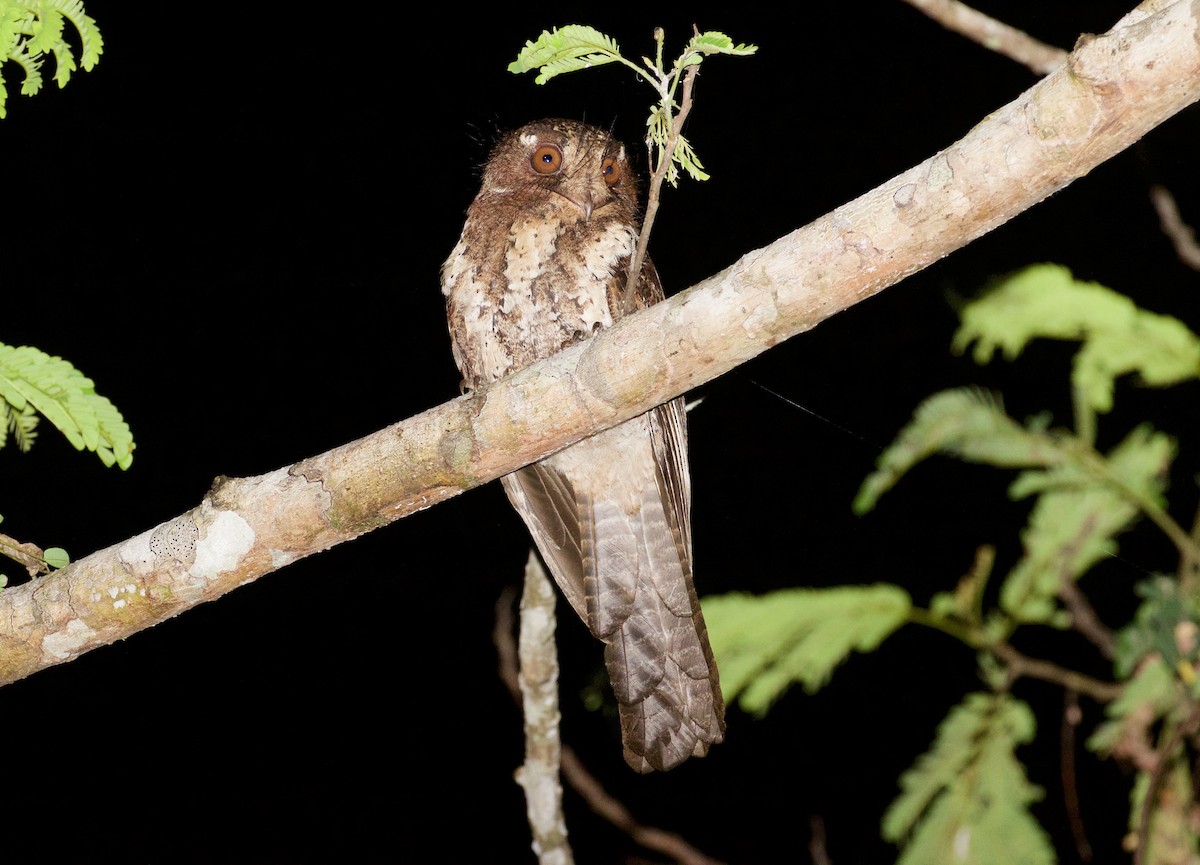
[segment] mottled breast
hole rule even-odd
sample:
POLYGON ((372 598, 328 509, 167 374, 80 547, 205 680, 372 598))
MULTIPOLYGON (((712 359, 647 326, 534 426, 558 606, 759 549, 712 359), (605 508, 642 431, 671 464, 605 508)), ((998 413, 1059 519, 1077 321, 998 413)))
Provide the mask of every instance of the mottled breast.
POLYGON ((489 160, 479 195, 470 206, 462 234, 442 270, 455 358, 469 385, 494 380, 587 337, 619 318, 627 268, 638 238, 636 182, 621 146, 600 129, 568 121, 544 121, 523 127, 502 140, 489 160))

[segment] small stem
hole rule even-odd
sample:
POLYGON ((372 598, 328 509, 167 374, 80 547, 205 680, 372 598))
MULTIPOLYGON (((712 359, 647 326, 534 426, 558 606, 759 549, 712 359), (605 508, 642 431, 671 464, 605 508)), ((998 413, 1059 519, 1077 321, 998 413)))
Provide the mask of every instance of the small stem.
POLYGON ((1024 676, 1054 683, 1070 690, 1085 694, 1099 702, 1108 702, 1116 698, 1122 691, 1121 685, 1100 680, 1046 661, 1026 656, 1004 641, 989 641, 985 636, 982 628, 970 627, 947 618, 935 616, 927 610, 915 607, 909 610, 908 618, 910 622, 939 630, 972 648, 989 652, 1008 664, 1010 682, 1024 676))
POLYGON ((1012 680, 1025 676, 1053 683, 1088 696, 1099 702, 1110 702, 1122 692, 1123 686, 1115 683, 1105 682, 1047 661, 1028 657, 1007 643, 1001 642, 986 647, 992 652, 1008 664, 1012 680))
POLYGON ((985 648, 985 643, 977 629, 968 626, 947 618, 936 616, 924 608, 914 607, 909 610, 908 619, 912 623, 922 625, 942 632, 975 649, 985 648))
POLYGON ((45 562, 43 549, 31 543, 23 543, 5 534, 0 533, 0 554, 10 559, 24 567, 32 578, 44 573, 48 573, 52 568, 45 562))
POLYGON ((1071 390, 1076 436, 1090 448, 1094 448, 1096 437, 1096 418, 1095 411, 1087 401, 1086 395, 1080 388, 1072 387, 1071 390))
POLYGON ((1077 853, 1082 862, 1088 863, 1093 860, 1093 850, 1087 838, 1081 814, 1081 805, 1078 794, 1077 777, 1075 765, 1076 733, 1081 717, 1077 693, 1068 689, 1064 694, 1064 702, 1060 735, 1061 775, 1064 803, 1077 853))
POLYGON ((1173 196, 1169 190, 1156 184, 1150 188, 1151 201, 1160 219, 1162 230, 1171 241, 1181 262, 1195 270, 1200 270, 1200 245, 1197 241, 1194 229, 1183 220, 1173 196))
POLYGON ((1081 461, 1101 478, 1114 486, 1134 503, 1173 543, 1182 559, 1195 558, 1200 555, 1195 539, 1191 536, 1164 510, 1152 499, 1126 483, 1112 471, 1106 459, 1100 454, 1090 449, 1079 454, 1081 461))
POLYGON ((1070 614, 1072 627, 1093 643, 1106 659, 1113 660, 1115 653, 1115 640, 1111 631, 1100 620, 1094 608, 1069 574, 1064 572, 1060 576, 1059 594, 1070 614))
MULTIPOLYGON (((692 89, 699 65, 689 66, 684 74, 683 91, 679 111, 673 118, 667 142, 652 177, 648 194, 647 205, 637 246, 630 264, 622 305, 625 314, 635 310, 636 291, 647 249, 650 233, 659 205, 661 187, 670 167, 674 150, 684 122, 692 106, 692 89)), ((664 111, 670 112, 670 100, 664 97, 664 111)))
POLYGON ((1180 590, 1184 597, 1192 597, 1197 591, 1197 584, 1200 579, 1200 507, 1198 507, 1189 536, 1191 543, 1187 552, 1181 555, 1179 569, 1180 590))
POLYGON ((669 858, 680 865, 723 865, 723 863, 708 856, 675 833, 639 823, 625 805, 608 793, 592 774, 584 766, 571 748, 564 746, 562 756, 562 769, 564 778, 594 812, 625 833, 637 844, 669 858))

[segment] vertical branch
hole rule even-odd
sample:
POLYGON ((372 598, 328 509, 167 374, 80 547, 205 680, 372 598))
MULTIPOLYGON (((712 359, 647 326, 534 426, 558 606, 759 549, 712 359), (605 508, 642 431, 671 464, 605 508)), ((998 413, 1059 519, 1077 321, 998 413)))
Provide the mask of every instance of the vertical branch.
MULTIPOLYGON (((580 795, 592 811, 626 834, 636 843, 683 865, 724 865, 694 847, 677 834, 638 822, 626 806, 606 791, 568 745, 560 745, 562 779, 580 795)), ((511 608, 515 590, 507 589, 499 597, 496 606, 496 619, 493 636, 499 659, 499 676, 517 702, 523 702, 521 677, 518 671, 518 650, 512 636, 514 628, 511 608)), ((559 727, 555 725, 551 729, 557 741, 559 727)), ((536 566, 536 553, 531 550, 531 558, 536 566)))
MULTIPOLYGON (((674 116, 669 137, 650 181, 645 212, 637 246, 630 263, 622 305, 626 314, 636 309, 634 300, 642 265, 646 257, 650 232, 660 203, 661 188, 671 165, 675 149, 685 121, 692 107, 692 90, 700 65, 690 65, 686 70, 683 77, 682 94, 678 113, 674 116)), ((665 106, 669 111, 670 99, 664 99, 665 106)))
POLYGON ((1078 793, 1075 763, 1076 739, 1076 731, 1082 719, 1077 692, 1068 689, 1064 693, 1064 706, 1060 731, 1060 768, 1064 802, 1077 854, 1081 862, 1088 863, 1093 861, 1093 850, 1087 838, 1081 813, 1081 807, 1078 793))
POLYGON ((562 809, 562 789, 559 775, 561 754, 558 697, 558 664, 555 643, 555 594, 535 553, 531 550, 525 573, 524 589, 521 602, 520 631, 518 646, 520 690, 522 694, 525 723, 526 757, 523 766, 516 772, 516 779, 525 791, 528 817, 533 837, 533 848, 541 865, 570 865, 573 861, 562 809))

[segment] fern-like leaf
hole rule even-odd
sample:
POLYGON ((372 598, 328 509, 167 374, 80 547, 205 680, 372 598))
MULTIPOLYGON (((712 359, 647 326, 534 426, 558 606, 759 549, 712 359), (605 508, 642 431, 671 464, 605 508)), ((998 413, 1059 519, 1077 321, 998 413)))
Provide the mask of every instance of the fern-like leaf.
POLYGON ((534 83, 544 84, 557 75, 621 60, 618 44, 614 40, 593 28, 582 25, 568 25, 543 32, 536 41, 528 41, 508 68, 511 73, 518 74, 535 70, 539 71, 534 83))
POLYGON ((85 71, 91 71, 98 62, 103 50, 103 39, 94 19, 86 14, 81 0, 48 0, 47 5, 51 5, 73 24, 80 38, 81 45, 80 64, 85 71))
MULTIPOLYGON (((677 137, 665 178, 672 186, 677 186, 680 166, 694 179, 700 181, 709 179, 709 175, 703 171, 703 167, 690 144, 682 134, 677 137)), ((670 139, 671 123, 660 107, 654 107, 647 121, 648 128, 647 137, 655 146, 658 153, 663 154, 670 139)))
MULTIPOLYGON (((77 68, 74 52, 64 38, 64 19, 72 22, 80 38, 82 67, 90 71, 98 61, 103 49, 103 40, 94 20, 84 12, 81 0, 0 0, 0 66, 6 60, 13 61, 23 68, 22 94, 31 96, 40 90, 43 82, 40 69, 43 58, 52 53, 56 61, 55 80, 62 88, 77 68)), ((6 116, 7 91, 0 72, 0 119, 6 116)))
POLYGON ((940 726, 933 747, 899 779, 902 791, 883 818, 883 837, 904 846, 898 865, 1008 865, 1019 862, 1023 865, 1052 865, 1054 852, 1043 830, 1029 813, 1028 806, 1042 797, 1042 791, 1030 783, 1014 753, 1016 747, 1033 739, 1036 720, 1028 706, 1006 694, 973 693, 951 711, 940 726))
POLYGON ((854 512, 861 514, 870 511, 884 492, 892 488, 906 472, 919 462, 938 453, 969 461, 1003 467, 1023 467, 1051 465, 1063 460, 1063 451, 1054 439, 1036 427, 1026 429, 1007 416, 994 398, 975 389, 961 388, 943 391, 928 398, 919 405, 912 419, 895 440, 879 457, 876 470, 864 480, 853 503, 854 512))
POLYGON ((1131 622, 1118 632, 1114 656, 1114 667, 1118 677, 1127 678, 1149 657, 1160 658, 1182 676, 1194 681, 1200 657, 1200 648, 1191 636, 1200 632, 1200 619, 1194 598, 1180 584, 1178 580, 1162 575, 1156 575, 1138 583, 1134 590, 1144 599, 1131 622))
POLYGON ((1131 432, 1098 466, 1087 464, 1068 454, 1063 463, 1047 470, 1021 473, 1010 487, 1010 496, 1015 499, 1034 494, 1039 495, 1022 536, 1023 556, 1001 585, 1001 607, 1015 620, 1029 622, 1054 623, 1057 606, 1056 601, 1063 579, 1076 580, 1097 562, 1117 552, 1115 536, 1128 528, 1139 514, 1138 499, 1158 503, 1162 498, 1168 468, 1176 450, 1172 439, 1143 425, 1131 432))
POLYGON ((94 450, 106 465, 118 464, 122 469, 131 466, 134 444, 130 430, 118 411, 107 399, 95 393, 93 382, 62 358, 50 356, 30 346, 14 347, 0 344, 0 398, 15 412, 25 413, 34 408, 63 433, 76 449, 94 450))
POLYGON ((709 636, 721 671, 722 685, 727 701, 737 698, 742 709, 760 715, 794 682, 800 682, 811 694, 826 682, 834 669, 854 651, 869 652, 906 621, 911 605, 910 596, 900 587, 881 584, 867 587, 850 586, 825 589, 787 589, 756 597, 742 592, 704 598, 703 605, 709 636))
POLYGON ((20 452, 28 452, 36 438, 39 417, 31 406, 27 405, 22 409, 17 409, 5 401, 0 401, 0 449, 7 443, 7 437, 10 432, 20 452))
POLYGON ((1085 744, 1089 749, 1103 756, 1116 755, 1128 758, 1154 752, 1158 721, 1181 705, 1186 705, 1181 698, 1180 682, 1168 664, 1160 657, 1147 659, 1125 685, 1119 696, 1104 708, 1109 719, 1098 726, 1085 744))
POLYGON ((1148 385, 1164 386, 1200 377, 1200 338, 1176 318, 1142 310, 1126 297, 1098 283, 1075 280, 1065 267, 1047 264, 1031 266, 1006 279, 962 311, 962 323, 953 340, 953 349, 960 354, 974 342, 973 357, 978 363, 987 363, 998 349, 1013 359, 1036 337, 1083 342, 1073 362, 1072 385, 1094 411, 1107 413, 1112 407, 1115 378, 1133 373, 1148 385))
POLYGON ((747 56, 756 53, 758 49, 756 45, 736 44, 726 34, 714 31, 694 35, 687 45, 684 54, 685 58, 694 52, 707 55, 720 54, 739 56, 747 56))

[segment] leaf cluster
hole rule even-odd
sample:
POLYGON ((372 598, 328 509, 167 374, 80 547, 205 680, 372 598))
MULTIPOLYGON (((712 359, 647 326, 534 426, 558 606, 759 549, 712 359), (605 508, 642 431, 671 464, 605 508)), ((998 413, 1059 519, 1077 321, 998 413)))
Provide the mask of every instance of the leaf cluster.
MULTIPOLYGON (((109 400, 95 392, 93 382, 68 362, 28 346, 14 347, 0 343, 0 449, 11 439, 22 452, 28 452, 36 438, 40 419, 44 417, 60 430, 76 449, 94 451, 105 465, 128 469, 132 463, 134 444, 131 432, 120 413, 109 400)), ((43 550, 35 545, 0 534, 0 554, 22 565, 32 577, 67 565, 70 559, 64 550, 54 547, 43 550)), ((7 578, 0 574, 0 587, 7 585, 7 578)))
POLYGON ((0 344, 0 432, 0 448, 7 442, 7 435, 11 434, 19 449, 28 452, 36 436, 39 413, 60 430, 77 450, 94 451, 106 466, 116 465, 127 470, 132 463, 134 446, 131 431, 118 410, 109 400, 95 392, 93 382, 67 361, 28 346, 16 347, 0 344))
MULTIPOLYGON (((55 62, 54 78, 60 88, 65 86, 71 75, 80 66, 89 72, 98 62, 103 49, 103 40, 95 21, 85 13, 81 0, 0 0, 0 62, 11 61, 22 67, 24 75, 21 90, 22 95, 33 95, 39 91, 43 83, 41 68, 46 55, 53 55, 55 62), (78 64, 73 50, 64 37, 65 24, 69 20, 81 40, 78 64)), ((0 72, 0 118, 6 117, 7 88, 0 72)))
POLYGON ((882 832, 885 839, 905 845, 898 865, 929 865, 965 863, 972 865, 1006 865, 1017 862, 1027 865, 1049 865, 1054 862, 1053 849, 1045 832, 1028 811, 1028 806, 1042 798, 1043 791, 1028 781, 1023 767, 1015 755, 1016 747, 1032 740, 1036 729, 1035 717, 1027 704, 1005 693, 971 693, 947 715, 939 727, 933 747, 900 777, 901 793, 883 817, 882 832))
POLYGON ((917 608, 901 588, 884 584, 705 598, 708 627, 727 688, 747 710, 761 715, 794 682, 814 692, 853 651, 871 651, 906 621, 938 628, 978 653, 981 676, 994 690, 970 695, 944 719, 932 748, 901 778, 901 793, 883 819, 883 835, 903 847, 900 863, 1053 863, 1053 848, 1027 808, 1042 795, 1027 779, 1015 751, 1035 736, 1035 716, 1009 690, 1022 675, 1043 678, 1109 703, 1106 719, 1087 741, 1094 753, 1133 763, 1137 773, 1131 796, 1130 836, 1149 862, 1177 861, 1168 850, 1200 850, 1190 764, 1200 746, 1200 628, 1197 531, 1182 529, 1169 515, 1165 493, 1177 442, 1146 423, 1137 424, 1107 453, 1094 448, 1096 417, 1111 410, 1118 379, 1130 375, 1146 386, 1163 386, 1200 378, 1200 339, 1175 318, 1147 312, 1105 286, 1076 281, 1064 267, 1040 264, 1006 278, 963 309, 953 348, 984 364, 998 352, 1013 360, 1035 338, 1078 342, 1068 383, 1076 395, 1075 429, 1054 428, 1046 415, 1020 422, 1006 413, 999 397, 970 387, 945 390, 925 399, 861 485, 852 508, 865 515, 919 463, 940 456, 1017 472, 1007 490, 1011 499, 1031 501, 1018 560, 996 582, 994 549, 984 544, 975 563, 953 589, 934 594, 928 609, 917 608), (1136 587, 1143 600, 1135 616, 1115 636, 1098 623, 1078 581, 1118 549, 1118 536, 1146 519, 1174 545, 1181 561, 1178 575, 1153 575, 1136 587), (1081 631, 1113 663, 1118 685, 1100 682, 1048 661, 1025 658, 1008 641, 1017 629, 1032 625, 1081 631))
POLYGON ((705 57, 714 55, 747 56, 757 52, 757 46, 735 43, 725 34, 713 31, 694 34, 675 61, 668 67, 663 62, 664 33, 660 29, 655 31, 656 57, 653 61, 643 56, 640 64, 624 58, 614 39, 590 27, 582 25, 568 25, 543 32, 536 40, 528 41, 508 68, 514 75, 536 70, 535 84, 544 84, 558 75, 615 62, 625 66, 651 85, 659 93, 659 101, 651 109, 647 122, 647 140, 653 152, 658 154, 655 166, 667 158, 666 181, 676 186, 680 167, 697 181, 709 178, 689 142, 675 127, 674 119, 681 107, 677 96, 685 71, 700 64, 705 57))

